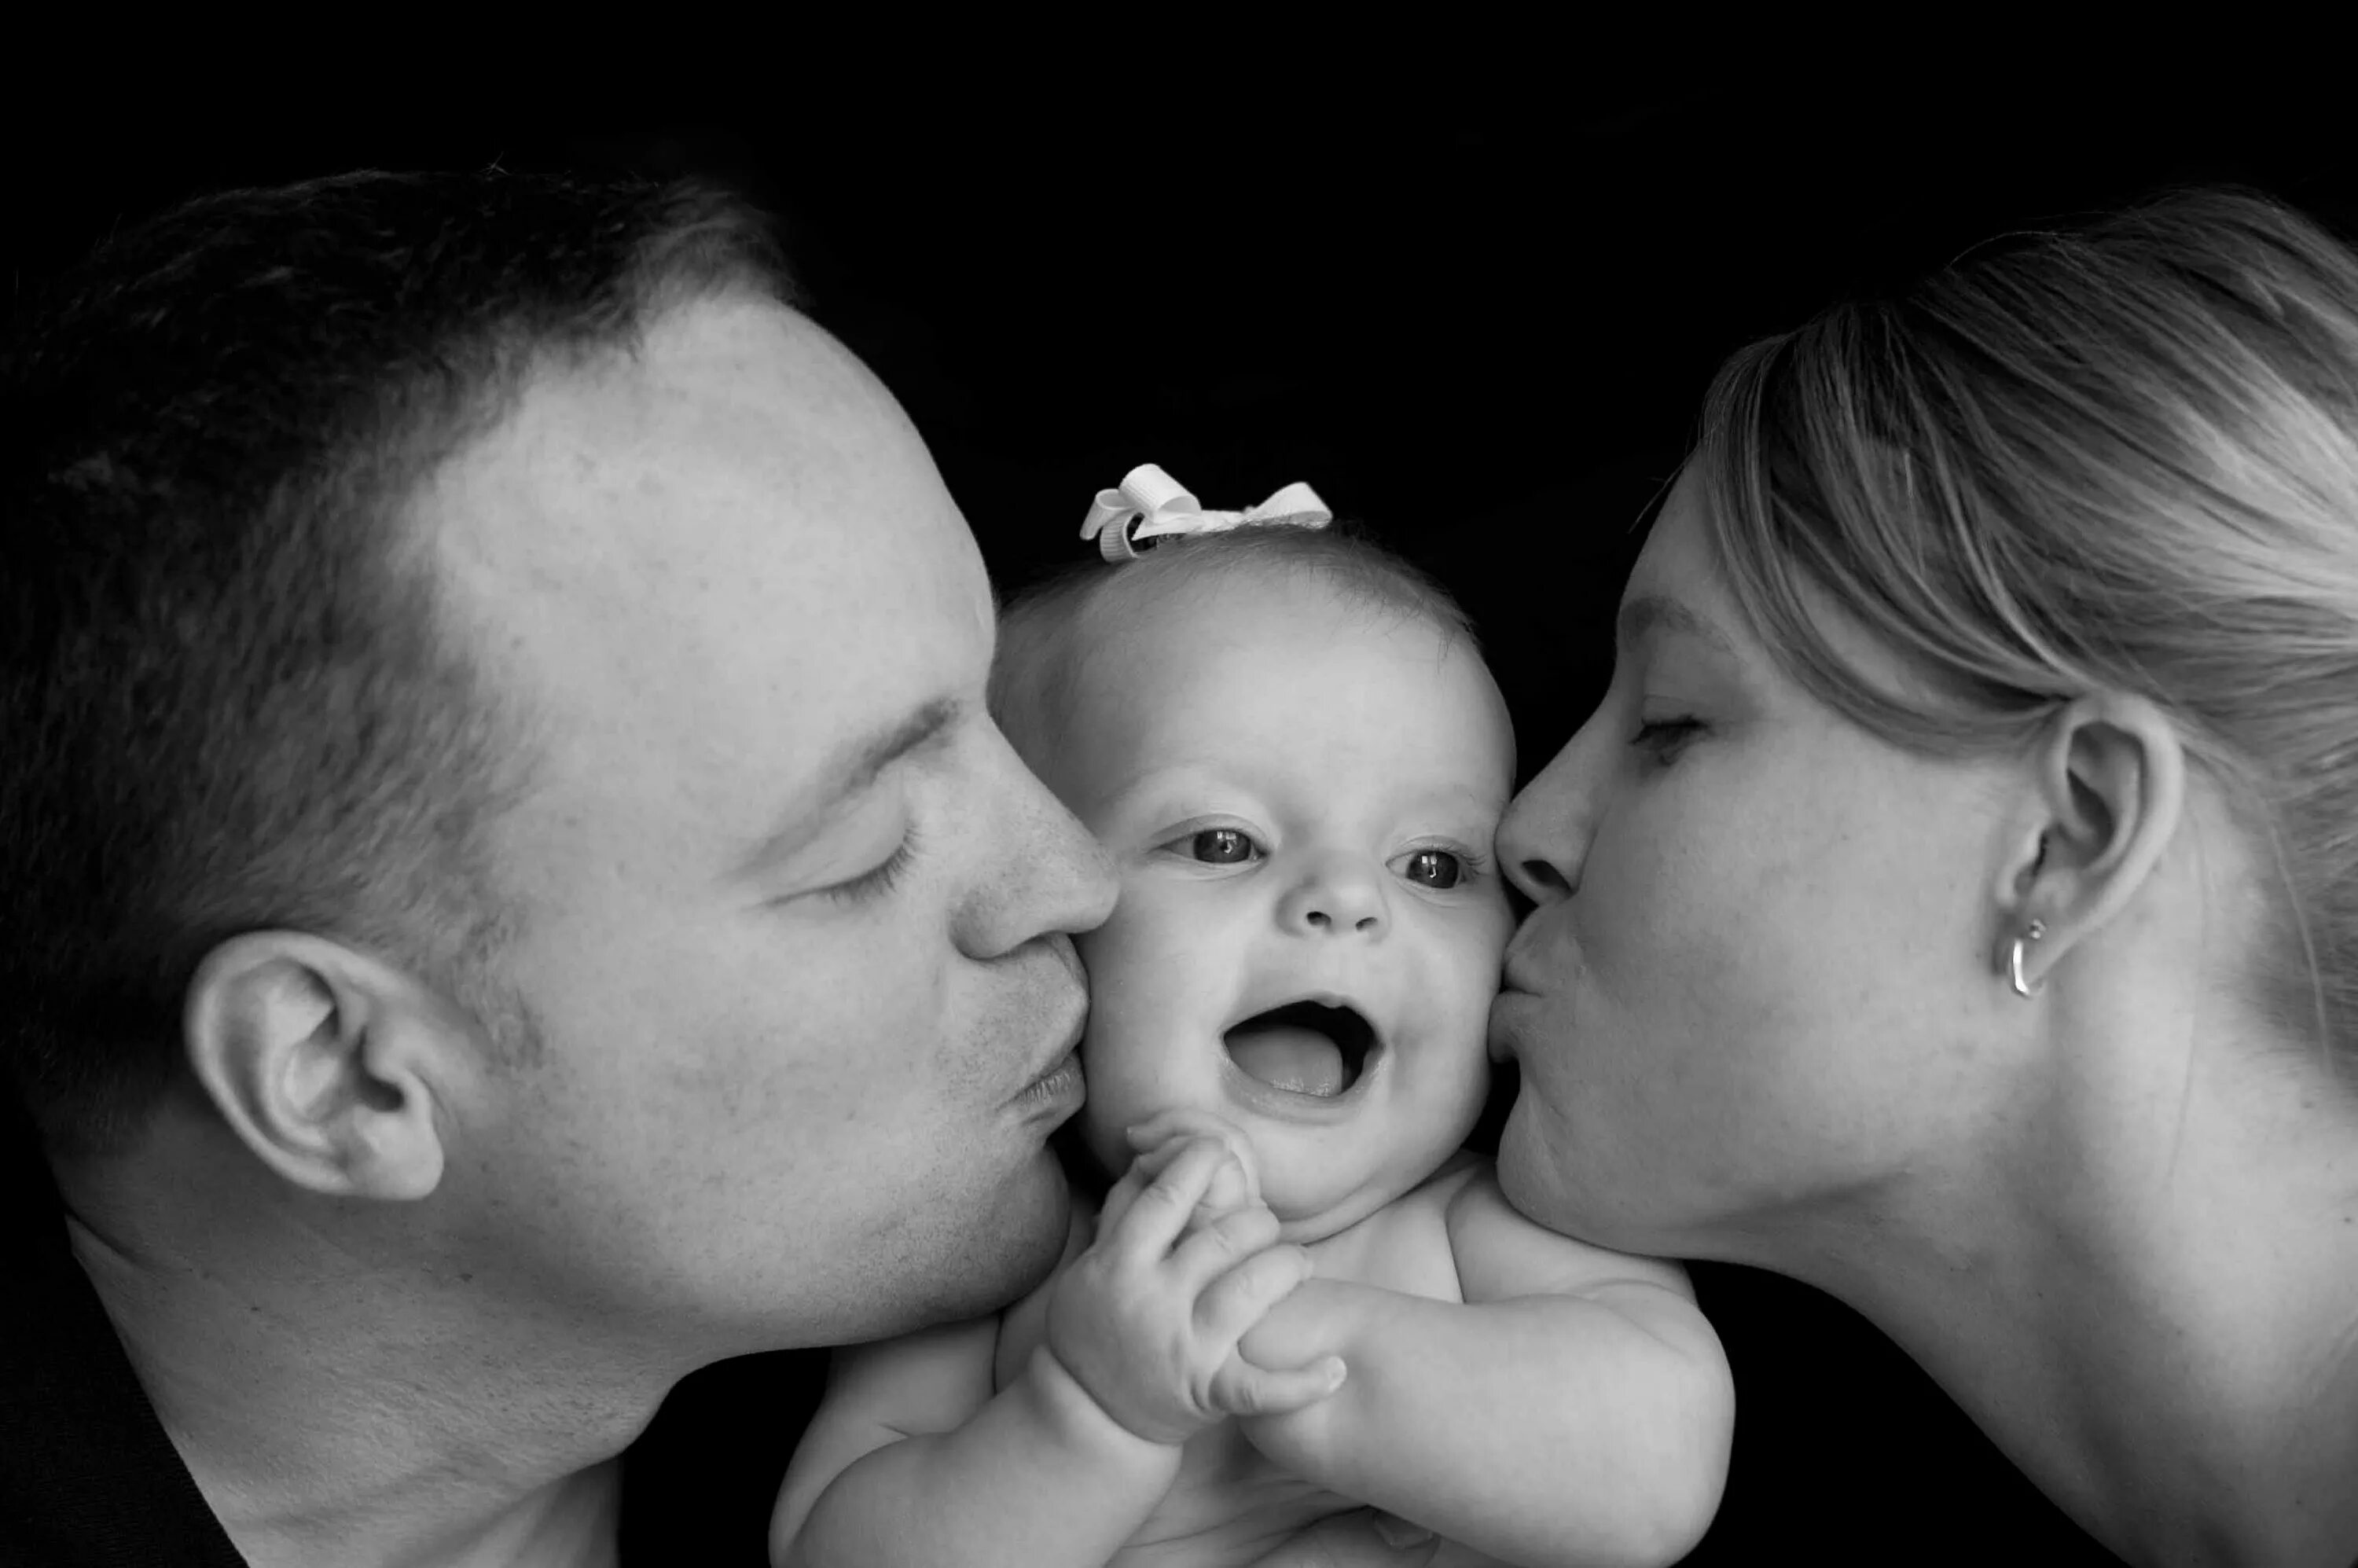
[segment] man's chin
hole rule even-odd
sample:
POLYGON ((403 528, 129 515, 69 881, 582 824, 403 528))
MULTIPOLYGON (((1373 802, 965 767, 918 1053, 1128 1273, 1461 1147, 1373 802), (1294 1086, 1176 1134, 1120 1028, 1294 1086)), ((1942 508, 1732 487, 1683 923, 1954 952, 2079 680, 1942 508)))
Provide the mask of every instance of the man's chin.
POLYGON ((1011 1304, 1044 1280, 1061 1257, 1070 1225, 1071 1201, 1065 1177, 1054 1156, 1044 1151, 1005 1185, 995 1203, 976 1216, 910 1293, 917 1316, 894 1332, 988 1315, 1011 1304))

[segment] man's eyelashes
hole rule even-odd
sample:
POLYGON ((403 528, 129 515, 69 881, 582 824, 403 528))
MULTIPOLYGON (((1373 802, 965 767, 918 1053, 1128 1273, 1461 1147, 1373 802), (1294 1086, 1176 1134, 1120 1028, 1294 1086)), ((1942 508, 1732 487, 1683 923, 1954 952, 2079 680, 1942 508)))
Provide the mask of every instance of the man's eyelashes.
POLYGON ((880 898, 892 890, 914 860, 916 850, 916 837, 913 828, 903 838, 892 855, 867 872, 823 890, 827 897, 842 903, 859 903, 880 898))

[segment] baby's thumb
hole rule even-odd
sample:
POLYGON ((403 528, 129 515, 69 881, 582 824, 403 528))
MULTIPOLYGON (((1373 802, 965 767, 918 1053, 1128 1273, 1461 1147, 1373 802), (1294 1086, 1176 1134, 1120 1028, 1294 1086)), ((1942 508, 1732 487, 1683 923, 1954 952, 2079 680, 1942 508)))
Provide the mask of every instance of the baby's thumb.
POLYGON ((1251 1185, 1242 1166, 1232 1157, 1222 1164, 1215 1173, 1198 1205, 1197 1215, 1203 1218, 1216 1218, 1246 1206, 1252 1198, 1251 1185))
POLYGON ((1347 1368, 1340 1357, 1329 1355, 1299 1368, 1274 1371, 1255 1366, 1233 1352, 1213 1379, 1211 1392, 1214 1407, 1223 1414, 1240 1417, 1285 1414, 1312 1405, 1333 1395, 1346 1380, 1347 1368))

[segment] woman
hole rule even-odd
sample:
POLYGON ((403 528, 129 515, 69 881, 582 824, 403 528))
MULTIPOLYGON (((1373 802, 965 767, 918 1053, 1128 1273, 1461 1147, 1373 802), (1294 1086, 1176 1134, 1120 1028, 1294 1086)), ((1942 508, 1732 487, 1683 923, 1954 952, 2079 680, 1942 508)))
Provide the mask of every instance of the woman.
POLYGON ((2358 1552, 2358 259, 2302 218, 2255 196, 2198 192, 2068 233, 2024 235, 1971 254, 1894 301, 1845 305, 1734 358, 1711 390, 1701 442, 1668 499, 1623 596, 1614 683, 1595 713, 1513 806, 1499 854, 1539 906, 1512 944, 1494 1030, 1525 1075, 1500 1150, 1508 1195, 1542 1221, 1630 1252, 1736 1260, 1795 1275, 1854 1304, 1921 1362, 2034 1480, 2100 1540, 2134 1562, 2350 1562, 2358 1552))

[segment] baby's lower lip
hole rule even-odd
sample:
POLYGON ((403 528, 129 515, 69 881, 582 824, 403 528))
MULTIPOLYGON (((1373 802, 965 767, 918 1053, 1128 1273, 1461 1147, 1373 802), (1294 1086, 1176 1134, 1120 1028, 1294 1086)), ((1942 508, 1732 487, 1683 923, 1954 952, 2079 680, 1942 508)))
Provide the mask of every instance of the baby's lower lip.
POLYGON ((1223 1054, 1221 1078, 1228 1100, 1252 1112, 1282 1120, 1321 1124, 1344 1119, 1354 1114, 1388 1061, 1389 1052, 1384 1046, 1371 1048, 1352 1085, 1336 1095, 1322 1096, 1296 1092, 1260 1081, 1223 1054))

